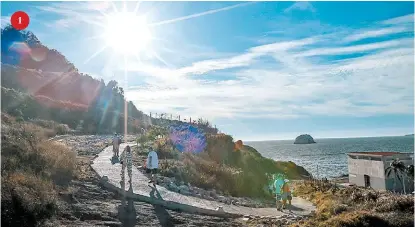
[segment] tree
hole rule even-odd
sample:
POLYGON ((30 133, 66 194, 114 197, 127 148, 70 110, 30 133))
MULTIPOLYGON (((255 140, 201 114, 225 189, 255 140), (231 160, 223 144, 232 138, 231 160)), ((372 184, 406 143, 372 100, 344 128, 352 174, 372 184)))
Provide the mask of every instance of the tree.
POLYGON ((405 190, 405 185, 402 180, 401 177, 405 172, 406 167, 405 166, 403 162, 398 159, 394 159, 390 164, 390 166, 385 169, 385 174, 388 178, 389 177, 392 175, 394 176, 394 192, 396 192, 396 179, 398 179, 403 185, 404 193, 406 193, 405 190))

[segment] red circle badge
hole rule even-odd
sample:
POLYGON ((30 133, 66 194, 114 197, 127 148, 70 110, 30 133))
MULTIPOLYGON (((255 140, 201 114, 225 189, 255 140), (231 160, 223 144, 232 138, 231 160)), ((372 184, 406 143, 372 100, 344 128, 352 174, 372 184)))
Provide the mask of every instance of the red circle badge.
POLYGON ((17 30, 22 30, 28 27, 30 20, 28 14, 22 11, 17 11, 12 15, 10 20, 11 22, 12 27, 16 29, 17 30))

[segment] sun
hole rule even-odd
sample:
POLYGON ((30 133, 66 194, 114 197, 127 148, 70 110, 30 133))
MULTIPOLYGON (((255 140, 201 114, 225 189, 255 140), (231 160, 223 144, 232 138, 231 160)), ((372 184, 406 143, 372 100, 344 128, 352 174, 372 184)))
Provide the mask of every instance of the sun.
POLYGON ((147 25, 145 18, 134 14, 129 12, 118 12, 120 13, 115 13, 106 17, 106 23, 104 36, 107 46, 111 47, 113 50, 122 54, 137 55, 145 51, 149 47, 152 36, 150 31, 147 25))

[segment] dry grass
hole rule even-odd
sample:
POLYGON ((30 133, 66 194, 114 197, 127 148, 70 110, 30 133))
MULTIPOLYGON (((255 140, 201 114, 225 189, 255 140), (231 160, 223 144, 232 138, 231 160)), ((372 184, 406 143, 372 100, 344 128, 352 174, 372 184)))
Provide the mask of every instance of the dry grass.
POLYGON ((370 226, 401 227, 413 226, 414 204, 414 197, 411 195, 398 195, 388 192, 378 192, 373 190, 354 187, 342 188, 338 188, 329 183, 315 182, 311 182, 300 183, 296 184, 294 190, 298 196, 308 199, 317 205, 317 209, 315 215, 311 218, 304 222, 294 224, 290 227, 309 227, 313 226, 324 227, 347 227, 370 226))
POLYGON ((40 126, 43 128, 54 132, 55 134, 60 135, 66 134, 70 132, 71 130, 68 125, 64 124, 60 124, 56 122, 52 121, 44 120, 36 119, 38 120, 33 120, 31 121, 32 123, 40 126))
POLYGON ((2 150, 1 157, 2 164, 1 168, 2 174, 2 224, 9 226, 34 226, 41 223, 45 219, 50 217, 57 211, 56 198, 56 191, 59 187, 68 185, 75 173, 76 159, 76 155, 68 148, 65 145, 45 140, 48 136, 48 131, 39 126, 24 122, 20 123, 11 121, 8 126, 6 131, 2 131, 2 150))

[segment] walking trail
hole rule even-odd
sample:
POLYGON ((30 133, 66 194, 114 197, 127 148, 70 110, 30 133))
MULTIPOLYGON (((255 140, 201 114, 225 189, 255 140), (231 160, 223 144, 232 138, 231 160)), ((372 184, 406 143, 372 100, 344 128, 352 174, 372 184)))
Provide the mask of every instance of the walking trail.
MULTIPOLYGON (((209 215, 228 217, 253 216, 262 217, 275 217, 291 215, 298 216, 303 216, 308 215, 316 209, 311 203, 303 199, 296 197, 293 198, 292 203, 293 207, 292 212, 286 211, 281 212, 274 208, 253 208, 240 206, 230 205, 214 201, 207 200, 185 195, 170 191, 162 186, 153 187, 148 185, 148 177, 142 173, 133 165, 133 173, 132 186, 123 193, 127 198, 148 202, 152 204, 161 205, 169 209, 193 213, 197 213, 209 215)), ((102 151, 93 161, 91 165, 93 169, 99 176, 104 187, 123 194, 120 183, 121 179, 121 164, 117 163, 113 164, 111 161, 113 154, 111 145, 102 151)), ((120 153, 128 144, 120 144, 120 153)), ((128 186, 128 176, 126 173, 126 186, 128 186)))

